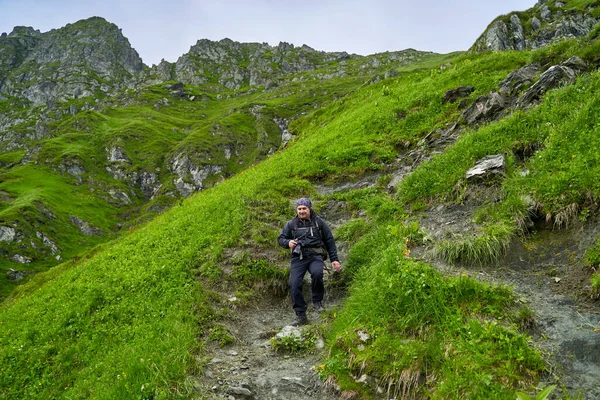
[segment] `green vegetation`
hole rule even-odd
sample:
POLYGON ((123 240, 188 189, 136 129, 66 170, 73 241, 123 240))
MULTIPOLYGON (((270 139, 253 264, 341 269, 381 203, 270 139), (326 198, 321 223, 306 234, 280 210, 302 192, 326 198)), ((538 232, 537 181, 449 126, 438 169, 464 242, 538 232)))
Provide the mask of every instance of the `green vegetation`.
POLYGON ((594 271, 591 278, 591 297, 596 299, 600 298, 600 238, 595 245, 591 247, 586 251, 585 259, 586 264, 594 271))
POLYGON ((556 385, 550 385, 544 389, 534 397, 532 397, 522 392, 517 392, 517 400, 544 400, 548 398, 548 397, 556 387, 556 385))
POLYGON ((291 334, 281 337, 273 337, 270 341, 271 345, 276 352, 293 354, 310 352, 315 350, 315 346, 320 334, 314 327, 309 327, 301 331, 300 335, 291 334))

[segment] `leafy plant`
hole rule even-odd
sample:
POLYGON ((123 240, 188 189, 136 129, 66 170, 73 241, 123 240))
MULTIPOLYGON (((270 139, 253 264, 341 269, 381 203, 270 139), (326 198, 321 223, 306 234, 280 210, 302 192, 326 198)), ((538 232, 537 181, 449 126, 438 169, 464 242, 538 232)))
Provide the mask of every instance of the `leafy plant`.
POLYGON ((545 388, 541 391, 534 397, 530 396, 525 393, 521 392, 517 392, 517 399, 520 400, 545 400, 549 397, 552 392, 556 387, 556 385, 550 385, 545 388))

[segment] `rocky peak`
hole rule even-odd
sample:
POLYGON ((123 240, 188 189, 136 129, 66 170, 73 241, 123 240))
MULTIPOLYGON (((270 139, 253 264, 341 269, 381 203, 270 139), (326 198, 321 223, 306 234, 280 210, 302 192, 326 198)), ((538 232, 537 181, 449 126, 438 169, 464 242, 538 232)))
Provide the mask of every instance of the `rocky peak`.
POLYGON ((86 97, 98 92, 108 94, 134 80, 144 67, 141 59, 117 26, 99 17, 92 17, 43 34, 29 27, 17 27, 6 37, 0 40, 0 94, 27 98, 36 106, 56 100, 64 100, 75 97, 86 97))
POLYGON ((592 15, 593 7, 582 9, 566 0, 562 1, 539 0, 535 6, 524 12, 517 12, 502 16, 493 21, 469 50, 476 52, 491 50, 493 51, 530 49, 542 47, 557 41, 570 38, 586 36, 599 21, 592 15))
POLYGON ((13 28, 13 31, 7 36, 10 37, 31 36, 38 37, 42 35, 40 31, 35 29, 31 27, 21 26, 17 26, 13 28))

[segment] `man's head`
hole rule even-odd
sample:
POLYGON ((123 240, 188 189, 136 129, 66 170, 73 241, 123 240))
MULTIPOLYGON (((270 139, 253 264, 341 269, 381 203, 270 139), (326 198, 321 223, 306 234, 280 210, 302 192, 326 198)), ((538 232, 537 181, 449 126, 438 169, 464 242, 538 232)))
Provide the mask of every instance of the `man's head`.
POLYGON ((300 218, 304 219, 309 218, 312 207, 312 202, 307 198, 302 198, 298 200, 296 205, 297 209, 297 213, 300 218))

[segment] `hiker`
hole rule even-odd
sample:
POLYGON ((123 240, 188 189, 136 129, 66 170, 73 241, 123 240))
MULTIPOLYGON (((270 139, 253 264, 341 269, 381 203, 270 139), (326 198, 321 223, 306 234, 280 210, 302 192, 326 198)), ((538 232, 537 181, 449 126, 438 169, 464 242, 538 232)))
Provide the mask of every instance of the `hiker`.
POLYGON ((317 312, 325 311, 322 304, 325 291, 323 279, 324 261, 329 256, 333 268, 336 272, 341 269, 334 238, 329 227, 322 218, 318 217, 312 209, 312 202, 307 198, 300 198, 296 205, 297 216, 286 223, 277 239, 280 246, 291 249, 291 261, 289 282, 291 291, 292 305, 297 317, 290 325, 295 326, 307 324, 308 320, 306 315, 307 305, 304 299, 302 291, 303 280, 306 272, 309 271, 311 275, 312 302, 317 312))

